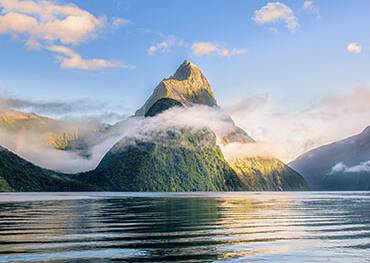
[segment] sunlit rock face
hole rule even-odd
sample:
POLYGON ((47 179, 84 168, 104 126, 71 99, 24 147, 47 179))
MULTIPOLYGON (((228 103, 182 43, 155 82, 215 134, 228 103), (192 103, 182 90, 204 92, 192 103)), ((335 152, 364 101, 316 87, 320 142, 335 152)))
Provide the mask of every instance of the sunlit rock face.
POLYGON ((144 116, 150 108, 161 98, 169 98, 177 101, 186 106, 190 106, 194 104, 198 104, 210 106, 217 106, 216 100, 209 83, 205 77, 197 66, 188 61, 184 61, 177 70, 175 74, 169 78, 161 81, 147 101, 135 114, 137 116, 144 116))
MULTIPOLYGON (((164 111, 172 107, 179 106, 189 107, 195 105, 203 105, 211 107, 218 107, 216 99, 209 82, 198 67, 189 61, 185 60, 179 67, 173 76, 167 79, 162 80, 153 92, 153 93, 142 107, 136 111, 135 115, 140 116, 151 117, 164 111)), ((244 143, 255 142, 245 131, 235 125, 231 117, 225 114, 228 122, 232 123, 233 129, 229 131, 231 132, 222 138, 218 138, 221 144, 226 144, 230 142, 239 142, 244 143)))
POLYGON ((279 160, 275 158, 267 158, 256 157, 252 158, 239 158, 228 162, 236 173, 245 188, 260 191, 304 191, 308 189, 307 184, 302 176, 279 160))

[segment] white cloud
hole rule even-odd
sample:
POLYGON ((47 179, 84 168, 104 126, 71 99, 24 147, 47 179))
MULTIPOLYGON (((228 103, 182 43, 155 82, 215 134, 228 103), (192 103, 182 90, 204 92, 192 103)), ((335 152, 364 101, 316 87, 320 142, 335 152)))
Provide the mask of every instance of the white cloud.
POLYGON ((318 5, 312 0, 304 0, 302 8, 302 11, 307 14, 316 15, 316 18, 320 19, 320 9, 318 5))
POLYGON ((27 39, 32 39, 40 41, 57 41, 64 44, 78 44, 82 41, 94 37, 98 29, 107 23, 105 17, 96 17, 90 13, 72 4, 66 5, 58 4, 47 1, 32 1, 4 0, 0 0, 0 6, 2 9, 0 19, 0 32, 5 33, 25 35, 27 39))
MULTIPOLYGON (((98 17, 85 10, 84 10, 73 4, 60 4, 55 2, 44 0, 29 0, 25 1, 15 0, 0 0, 0 34, 9 34, 23 39, 27 47, 34 49, 39 49, 44 48, 64 55, 61 59, 61 65, 65 68, 92 69, 118 67, 118 63, 99 59, 83 60, 79 54, 66 47, 63 52, 49 46, 62 46, 71 45, 75 46, 87 40, 95 38, 99 32, 101 28, 109 24, 104 16, 98 17)), ((114 18, 111 22, 113 27, 121 27, 129 22, 121 18, 114 18)), ((121 68, 128 68, 124 64, 121 68)))
POLYGON ((361 162, 360 164, 352 166, 348 166, 343 163, 342 162, 338 163, 332 167, 330 174, 343 173, 355 173, 366 172, 370 172, 370 161, 364 161, 366 162, 361 162))
POLYGON ((10 32, 27 33, 37 26, 38 25, 38 21, 34 18, 23 14, 11 12, 8 13, 2 16, 0 16, 0 33, 10 32))
POLYGON ((314 6, 314 1, 310 0, 305 0, 303 4, 303 10, 308 11, 309 11, 313 10, 314 6))
POLYGON ((245 49, 239 49, 235 48, 230 50, 226 48, 220 47, 215 44, 211 42, 194 42, 191 48, 191 53, 196 56, 213 55, 225 57, 229 57, 243 54, 247 52, 247 50, 245 49))
POLYGON ((216 56, 227 57, 242 55, 248 51, 245 49, 237 48, 229 49, 221 47, 214 43, 210 42, 194 42, 191 46, 183 41, 176 38, 177 37, 172 36, 162 41, 154 44, 147 49, 147 53, 152 56, 160 53, 164 53, 169 51, 175 47, 184 47, 188 48, 190 46, 190 51, 192 55, 199 56, 212 55, 216 56))
POLYGON ((57 55, 57 59, 60 63, 61 68, 73 69, 88 70, 94 70, 104 68, 119 68, 134 69, 135 67, 131 65, 124 64, 120 62, 113 61, 101 59, 85 59, 80 56, 77 52, 67 47, 59 45, 54 45, 47 48, 50 50, 61 55, 57 55))
POLYGON ((285 4, 278 2, 271 2, 268 3, 260 9, 255 11, 252 19, 255 23, 260 24, 270 24, 280 22, 284 22, 286 27, 291 30, 295 30, 299 27, 299 23, 298 19, 294 14, 293 10, 285 4))
POLYGON ((117 17, 115 18, 113 18, 112 21, 112 25, 117 28, 128 25, 131 23, 129 20, 123 18, 117 17))
POLYGON ((147 51, 149 55, 154 55, 158 52, 165 52, 169 50, 172 45, 172 43, 167 41, 164 41, 157 43, 149 47, 147 51))
POLYGON ((170 51, 170 49, 176 46, 181 46, 183 45, 183 41, 177 39, 176 37, 172 36, 170 37, 169 37, 163 41, 156 43, 150 46, 147 50, 148 55, 150 55, 152 56, 158 53, 164 53, 170 51))
POLYGON ((362 45, 360 43, 354 42, 352 42, 348 44, 346 48, 348 52, 356 54, 358 54, 362 52, 362 45))

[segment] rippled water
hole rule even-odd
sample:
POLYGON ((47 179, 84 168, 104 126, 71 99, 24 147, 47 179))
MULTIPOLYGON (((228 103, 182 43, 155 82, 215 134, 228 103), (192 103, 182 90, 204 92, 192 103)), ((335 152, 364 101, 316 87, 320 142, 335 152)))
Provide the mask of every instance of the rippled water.
POLYGON ((46 261, 52 262, 197 262, 369 262, 370 257, 370 192, 321 193, 317 192, 295 193, 265 193, 214 193, 180 194, 123 193, 94 193, 0 194, 0 262, 46 261))

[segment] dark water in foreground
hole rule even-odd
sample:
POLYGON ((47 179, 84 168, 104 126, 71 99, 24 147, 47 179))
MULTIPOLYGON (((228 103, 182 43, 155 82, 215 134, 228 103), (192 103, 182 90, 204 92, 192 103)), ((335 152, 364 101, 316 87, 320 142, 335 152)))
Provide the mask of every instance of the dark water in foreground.
POLYGON ((176 194, 100 193, 0 194, 0 262, 46 261, 51 262, 218 262, 370 262, 370 192, 321 193, 317 192, 297 193, 266 193, 222 193, 176 194))

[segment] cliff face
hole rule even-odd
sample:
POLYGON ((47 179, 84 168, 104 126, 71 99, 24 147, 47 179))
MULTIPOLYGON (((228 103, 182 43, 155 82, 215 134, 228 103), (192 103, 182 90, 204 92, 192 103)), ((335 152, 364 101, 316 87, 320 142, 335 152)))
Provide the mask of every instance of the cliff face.
POLYGON ((186 106, 190 106, 194 104, 198 104, 210 106, 212 107, 217 105, 215 97, 207 80, 198 67, 188 61, 184 61, 177 70, 175 74, 169 78, 162 80, 156 88, 155 88, 153 93, 145 103, 135 114, 137 116, 144 116, 153 105, 157 101, 162 98, 169 98, 177 101, 186 106))

